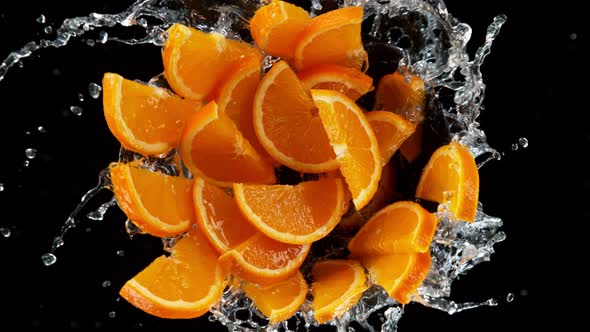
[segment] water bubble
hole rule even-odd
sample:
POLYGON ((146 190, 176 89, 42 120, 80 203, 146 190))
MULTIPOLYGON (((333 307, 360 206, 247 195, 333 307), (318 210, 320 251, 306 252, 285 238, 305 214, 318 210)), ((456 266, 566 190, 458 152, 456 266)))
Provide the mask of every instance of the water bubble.
POLYGON ((71 106, 70 109, 70 111, 74 114, 78 116, 81 116, 83 112, 83 109, 81 107, 77 106, 71 106))
POLYGON ((50 34, 53 33, 53 28, 50 26, 46 26, 43 30, 46 34, 50 34))
POLYGON ((515 298, 515 295, 512 293, 508 293, 506 299, 507 302, 513 302, 515 298))
POLYGON ((35 158, 37 154, 37 150, 33 148, 28 148, 25 150, 25 154, 28 159, 33 159, 35 158))
POLYGON ((519 138, 518 143, 524 148, 528 147, 528 145, 529 143, 527 138, 521 137, 523 138, 519 138))
POLYGON ((47 253, 43 255, 42 256, 41 258, 43 263, 45 266, 50 266, 54 264, 57 260, 57 258, 54 254, 50 253, 47 253))
POLYGON ((105 31, 101 31, 99 34, 99 38, 97 40, 98 42, 103 44, 107 42, 108 38, 108 33, 105 31))
POLYGON ((111 281, 109 280, 104 280, 106 281, 102 282, 102 286, 103 288, 107 288, 111 286, 111 281))
POLYGON ((2 227, 1 229, 0 227, 0 234, 5 238, 7 238, 11 236, 11 230, 7 228, 2 227))
POLYGON ((517 143, 513 143, 511 146, 511 150, 513 151, 517 151, 519 147, 519 144, 517 143))
POLYGON ((38 126, 37 130, 42 134, 48 133, 47 132, 47 130, 42 126, 38 126))
POLYGON ((118 256, 122 256, 121 257, 125 255, 125 251, 123 250, 117 250, 116 253, 118 256))
POLYGON ((0 192, 4 191, 5 189, 5 187, 3 183, 0 183, 0 192))
POLYGON ((95 83, 90 83, 88 87, 88 91, 90 96, 95 99, 99 98, 100 94, 102 90, 101 86, 95 83))
POLYGON ((36 19, 36 23, 37 22, 42 24, 46 22, 46 17, 42 14, 36 19))
POLYGON ((116 312, 114 311, 110 311, 108 314, 109 317, 111 318, 115 318, 116 316, 116 312))

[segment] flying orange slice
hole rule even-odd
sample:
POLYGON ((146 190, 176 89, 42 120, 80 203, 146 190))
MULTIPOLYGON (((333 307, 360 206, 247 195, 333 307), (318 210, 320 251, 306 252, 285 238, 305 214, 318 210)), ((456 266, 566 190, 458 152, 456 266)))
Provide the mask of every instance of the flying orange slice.
POLYGON ((398 115, 387 111, 373 111, 367 113, 366 116, 376 136, 378 143, 383 165, 387 164, 391 158, 407 139, 412 136, 416 130, 416 126, 398 115))
POLYGON ((332 64, 321 64, 309 68, 298 73, 299 78, 307 90, 316 89, 335 90, 344 94, 354 101, 367 93, 373 89, 373 79, 369 76, 356 69, 346 67, 332 64))

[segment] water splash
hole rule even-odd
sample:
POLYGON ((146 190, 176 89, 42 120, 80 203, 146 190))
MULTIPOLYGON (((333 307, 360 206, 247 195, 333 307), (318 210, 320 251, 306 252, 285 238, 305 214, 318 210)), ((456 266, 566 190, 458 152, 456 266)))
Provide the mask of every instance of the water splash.
POLYGON ((108 201, 104 203, 95 211, 91 212, 87 214, 87 218, 97 221, 102 221, 104 218, 104 216, 108 210, 110 208, 118 204, 114 196, 110 201, 108 201))

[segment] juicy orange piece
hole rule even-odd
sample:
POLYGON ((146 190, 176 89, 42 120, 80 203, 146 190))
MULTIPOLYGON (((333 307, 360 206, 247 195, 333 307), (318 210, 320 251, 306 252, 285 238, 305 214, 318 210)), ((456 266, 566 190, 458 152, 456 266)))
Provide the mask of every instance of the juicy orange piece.
POLYGON ((278 161, 287 166, 298 171, 319 173, 337 169, 338 165, 313 101, 293 71, 286 62, 280 61, 274 65, 262 80, 255 97, 253 109, 254 129, 261 143, 269 154, 278 161))
POLYGON ((378 187, 378 183, 381 176, 382 164, 378 143, 374 133, 368 121, 362 111, 354 102, 344 95, 338 92, 329 90, 311 90, 312 97, 319 110, 319 114, 340 167, 341 172, 345 179, 353 198, 353 202, 357 210, 362 209, 373 197, 378 187))
POLYGON ((313 282, 311 287, 314 300, 313 299, 312 307, 316 321, 320 324, 322 324, 334 318, 339 317, 355 305, 361 297, 363 292, 367 289, 365 271, 359 262, 352 260, 327 260, 315 264, 312 269, 313 282))
POLYGON ((387 164, 391 158, 403 143, 415 132, 416 126, 398 115, 387 111, 373 111, 366 114, 367 119, 371 125, 377 139, 382 160, 383 165, 387 164))
POLYGON ((370 276, 373 281, 384 288, 391 297, 402 304, 408 303, 426 277, 430 269, 431 263, 431 257, 429 251, 422 253, 416 253, 394 254, 379 256, 366 256, 362 257, 362 264, 367 269, 370 276))
POLYGON ((287 279, 297 271, 306 257, 310 249, 310 245, 297 245, 281 243, 267 237, 263 233, 258 233, 243 243, 220 256, 219 261, 225 270, 246 281, 262 285, 269 285, 287 279))
MULTIPOLYGON (((413 123, 419 123, 423 120, 425 104, 425 88, 423 80, 415 75, 411 75, 407 78, 397 71, 395 73, 384 76, 379 82, 376 93, 376 103, 374 109, 392 112, 401 116, 413 123)), ((415 133, 400 147, 400 151, 404 157, 410 161, 415 160, 421 152, 422 148, 422 127, 418 125, 415 133)))
POLYGON ((271 325, 288 319, 295 314, 304 302, 306 298, 309 288, 302 274, 298 271, 286 280, 267 286, 261 286, 249 283, 244 283, 243 288, 247 296, 251 298, 255 305, 269 320, 271 325))
POLYGON ((256 11, 250 22, 250 31, 255 42, 261 50, 268 54, 286 59, 292 59, 295 48, 296 38, 310 19, 308 13, 302 8, 286 2, 273 0, 270 4, 262 7, 256 11))
POLYGON ((225 275, 217 260, 217 254, 198 230, 193 230, 175 244, 170 257, 160 256, 141 272, 125 283, 120 291, 120 295, 134 306, 149 314, 163 318, 195 318, 204 314, 215 304, 220 300, 225 286, 225 275))
POLYGON ((465 146, 455 142, 449 144, 441 147, 434 152, 429 161, 423 170, 416 191, 416 197, 419 198, 440 203, 449 202, 448 210, 457 218, 469 222, 473 222, 475 218, 478 203, 479 187, 479 176, 477 166, 473 156, 465 146))
POLYGON ((298 76, 305 88, 309 90, 314 89, 322 89, 338 91, 346 95, 351 99, 355 101, 362 96, 373 89, 373 81, 371 77, 355 69, 332 64, 321 64, 299 72, 298 76))
POLYGON ((193 222, 192 202, 191 201, 192 181, 181 177, 170 176, 165 174, 144 169, 140 169, 127 164, 113 163, 110 167, 113 190, 119 206, 128 217, 143 231, 155 236, 164 237, 176 235, 187 231, 193 222))
POLYGON ((207 33, 179 24, 174 24, 167 30, 168 38, 162 52, 166 80, 175 92, 183 97, 199 101, 205 100, 226 73, 238 60, 245 57, 254 56, 262 57, 258 50, 251 45, 240 41, 228 39, 218 33, 207 33))
POLYGON ((360 229, 349 243, 348 248, 354 256, 376 255, 399 253, 424 252, 428 251, 435 232, 437 223, 434 215, 423 209, 419 204, 407 201, 399 201, 384 208, 377 213, 360 229))
POLYGON ((348 207, 345 198, 345 192, 343 180, 334 178, 326 178, 316 181, 303 182, 295 186, 287 185, 254 185, 234 184, 234 197, 241 211, 256 228, 270 238, 281 242, 295 244, 309 244, 326 236, 337 224, 348 207))
POLYGON ((233 198, 223 190, 197 177, 194 180, 193 196, 197 222, 199 226, 214 248, 221 254, 240 244, 255 234, 256 230, 251 226, 249 222, 241 213, 233 198))
POLYGON ((211 182, 221 186, 230 187, 233 182, 258 183, 272 183, 276 181, 272 166, 265 161, 242 135, 228 115, 220 111, 216 103, 212 101, 206 105, 189 120, 182 137, 181 144, 181 152, 184 163, 191 172, 200 176, 211 182))
POLYGON ((148 155, 158 155, 166 153, 178 144, 186 120, 199 109, 200 105, 194 102, 184 100, 165 89, 136 82, 125 79, 119 75, 111 73, 106 73, 103 78, 103 103, 104 113, 108 127, 124 148, 148 155))
POLYGON ((294 62, 295 66, 298 70, 302 70, 318 64, 335 64, 353 68, 360 69, 367 60, 367 52, 364 50, 361 38, 361 25, 363 17, 363 11, 362 7, 347 7, 328 12, 315 17, 308 22, 303 31, 299 34, 294 57, 294 62))

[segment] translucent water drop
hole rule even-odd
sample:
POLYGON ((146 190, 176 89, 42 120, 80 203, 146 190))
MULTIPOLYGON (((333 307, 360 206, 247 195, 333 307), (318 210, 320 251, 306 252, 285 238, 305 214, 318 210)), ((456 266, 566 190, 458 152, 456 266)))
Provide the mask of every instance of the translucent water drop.
POLYGON ((95 46, 96 42, 96 41, 92 39, 88 39, 85 41, 88 46, 93 47, 95 46))
POLYGON ((127 232, 131 239, 132 238, 137 234, 142 234, 143 232, 140 228, 135 225, 132 221, 128 220, 125 223, 125 227, 127 232))
POLYGON ((108 38, 108 33, 105 31, 101 31, 99 34, 99 38, 97 40, 98 42, 103 44, 107 42, 108 38))
POLYGON ((572 40, 576 40, 577 38, 577 34, 575 33, 571 33, 569 37, 571 41, 572 40))
POLYGON ((107 288, 111 286, 111 282, 110 280, 106 280, 102 283, 102 287, 105 288, 107 288))
POLYGON ((61 237, 55 237, 54 239, 53 246, 56 248, 62 247, 64 244, 63 238, 61 237))
POLYGON ((70 111, 74 114, 78 116, 82 115, 83 111, 83 109, 81 107, 77 106, 71 106, 70 109, 70 111))
POLYGON ((522 289, 519 291, 519 295, 525 297, 523 296, 528 296, 529 293, 527 289, 522 289))
POLYGON ((83 94, 79 93, 78 96, 78 100, 81 102, 83 102, 85 98, 83 94))
POLYGON ((38 126, 37 130, 42 134, 48 133, 47 132, 47 130, 42 126, 38 126))
POLYGON ((116 316, 116 312, 114 311, 112 311, 108 313, 108 316, 111 318, 115 318, 116 316))
POLYGON ((36 23, 37 22, 42 24, 46 22, 46 17, 42 14, 36 19, 36 23))
POLYGON ((24 63, 21 61, 19 61, 18 60, 17 65, 19 68, 23 68, 24 67, 24 63))
POLYGON ((56 256, 54 254, 50 253, 47 253, 43 255, 42 256, 41 258, 43 263, 45 266, 50 266, 54 264, 57 260, 56 256))
POLYGON ((25 150, 25 154, 28 159, 33 159, 35 158, 37 154, 37 150, 33 148, 28 148, 25 150))
POLYGON ((25 131, 26 136, 27 135, 30 135, 32 133, 29 131, 25 131))
POLYGON ((513 151, 517 151, 519 147, 519 144, 517 143, 513 143, 511 146, 511 150, 513 151))
POLYGON ((0 192, 4 191, 5 189, 5 187, 3 183, 0 183, 0 192))
POLYGON ((100 94, 102 90, 101 86, 95 83, 90 83, 88 87, 88 91, 90 96, 95 99, 99 98, 100 94))
POLYGON ((122 256, 121 257, 125 255, 125 251, 123 250, 117 250, 116 253, 118 256, 122 256))
POLYGON ((26 160, 23 162, 23 166, 25 167, 29 167, 30 163, 28 160, 26 160))
POLYGON ((529 143, 527 138, 521 137, 523 138, 519 138, 518 143, 524 148, 528 147, 528 145, 529 143))
POLYGON ((512 293, 508 293, 506 299, 507 302, 513 302, 515 298, 515 295, 512 293))
POLYGON ((46 26, 43 30, 46 34, 50 34, 53 33, 53 28, 50 26, 46 26))
POLYGON ((5 238, 7 238, 11 236, 11 230, 7 228, 2 227, 1 229, 0 227, 0 234, 5 238))
POLYGON ((147 28, 148 23, 146 19, 144 18, 140 18, 136 20, 136 23, 141 26, 145 28, 146 26, 147 28))

